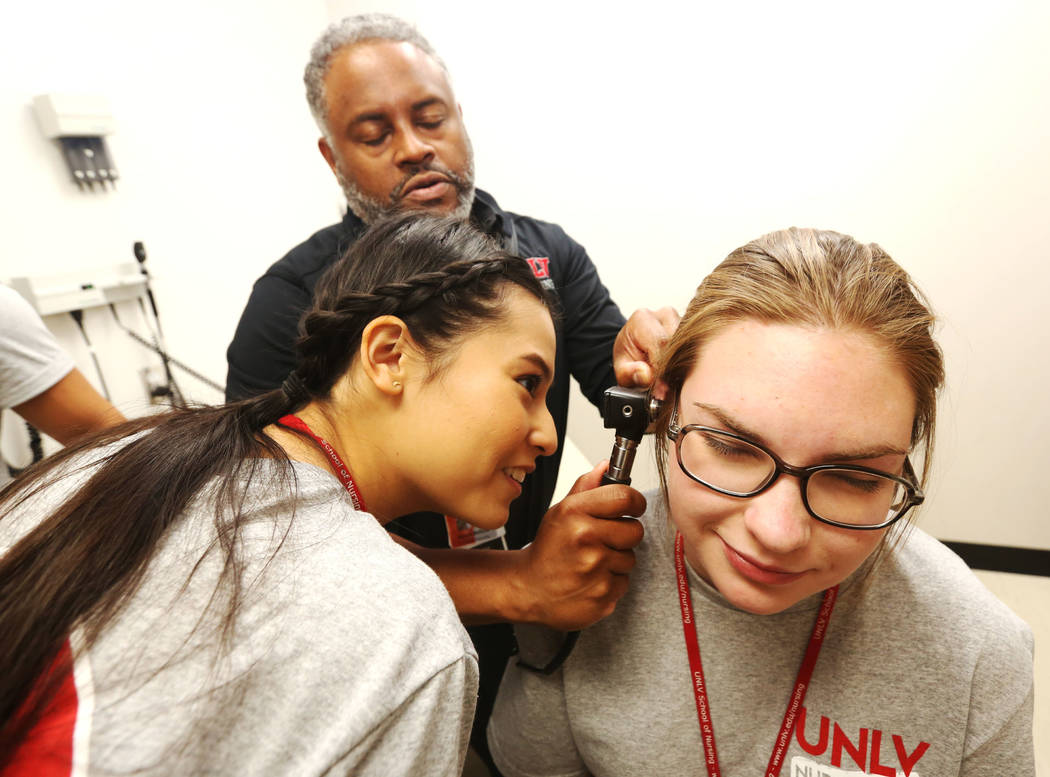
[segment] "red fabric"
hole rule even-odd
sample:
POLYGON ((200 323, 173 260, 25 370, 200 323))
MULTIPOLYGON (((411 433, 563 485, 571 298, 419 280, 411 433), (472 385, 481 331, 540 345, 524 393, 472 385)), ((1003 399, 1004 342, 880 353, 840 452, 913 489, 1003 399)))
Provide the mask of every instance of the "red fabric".
POLYGON ((19 746, 9 764, 0 773, 0 777, 66 777, 71 773, 73 757, 73 738, 77 712, 78 701, 73 672, 73 660, 68 641, 63 646, 46 675, 49 679, 55 671, 63 674, 60 684, 55 695, 36 724, 19 746))

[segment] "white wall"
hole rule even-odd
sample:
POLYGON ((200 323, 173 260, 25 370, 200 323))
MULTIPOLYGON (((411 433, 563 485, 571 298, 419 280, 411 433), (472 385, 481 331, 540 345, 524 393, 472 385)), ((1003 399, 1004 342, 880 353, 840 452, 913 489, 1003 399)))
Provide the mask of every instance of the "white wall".
MULTIPOLYGON (((127 261, 133 240, 145 241, 171 352, 220 383, 225 377, 225 348, 254 278, 289 247, 338 216, 339 195, 314 147, 315 136, 299 80, 309 44, 328 19, 359 10, 391 10, 417 22, 449 63, 477 151, 478 179, 506 207, 560 223, 587 246, 623 310, 668 304, 683 307, 702 276, 730 250, 763 232, 793 224, 835 229, 884 245, 925 287, 940 314, 950 378, 942 406, 939 458, 923 523, 942 538, 1050 548, 1050 488, 1043 474, 1050 424, 1043 386, 1048 378, 1047 262, 1050 162, 1050 55, 1041 38, 1050 25, 1050 7, 1041 2, 848 4, 827 2, 649 3, 642 6, 539 0, 523 6, 461 0, 365 2, 191 0, 174 6, 104 0, 90 4, 19 2, 17 21, 5 25, 0 53, 0 140, 8 184, 3 191, 0 278, 127 261), (116 193, 80 194, 68 181, 57 150, 41 137, 27 106, 32 95, 49 91, 86 91, 109 97, 120 130, 108 143, 123 177, 116 193)), ((569 431, 589 461, 607 456, 610 439, 591 408, 579 405, 569 431)), ((218 397, 187 378, 183 387, 205 402, 218 397)))
MULTIPOLYGON (((560 223, 588 249, 625 313, 639 306, 684 305, 702 276, 732 249, 765 232, 792 225, 835 229, 884 246, 919 281, 939 312, 950 380, 941 407, 936 468, 921 523, 945 539, 1050 548, 1050 488, 1045 472, 1050 431, 1046 384, 1050 383, 1050 321, 1044 301, 1050 289, 1050 91, 1050 53, 1043 38, 1050 27, 1050 6, 1043 2, 778 2, 610 4, 538 0, 525 6, 459 0, 441 3, 401 0, 394 2, 329 2, 330 17, 363 10, 388 10, 414 20, 448 61, 475 145, 479 183, 506 207, 560 223)), ((589 461, 608 456, 610 439, 592 409, 580 403, 569 430, 589 461)))
MULTIPOLYGON (((0 56, 0 141, 5 172, 0 260, 0 279, 133 262, 132 243, 143 240, 167 342, 172 354, 220 385, 225 382, 225 351, 253 280, 271 263, 311 232, 336 220, 340 213, 338 190, 312 142, 317 134, 305 105, 301 76, 310 44, 327 19, 324 3, 233 0, 168 4, 98 0, 89 4, 65 1, 18 4, 18 13, 5 24, 0 56), (85 193, 72 184, 57 146, 43 137, 29 106, 33 95, 50 92, 99 94, 109 100, 118 131, 106 140, 121 177, 116 191, 85 193)), ((139 412, 140 383, 132 390, 117 379, 112 387, 126 413, 139 412)), ((184 392, 201 401, 220 401, 221 394, 178 372, 184 392)), ((128 359, 141 357, 142 349, 124 338, 128 359)), ((77 359, 86 375, 94 381, 93 367, 77 359)), ((62 342, 77 348, 74 329, 62 342)))

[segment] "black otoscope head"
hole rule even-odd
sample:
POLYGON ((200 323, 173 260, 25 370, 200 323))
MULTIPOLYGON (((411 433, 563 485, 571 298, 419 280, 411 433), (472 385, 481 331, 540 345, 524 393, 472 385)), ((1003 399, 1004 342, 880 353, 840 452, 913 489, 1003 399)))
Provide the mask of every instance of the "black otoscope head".
POLYGON ((662 402, 650 397, 648 389, 634 389, 617 386, 606 390, 602 400, 601 411, 605 428, 615 428, 616 437, 610 458, 609 468, 602 479, 602 484, 616 483, 631 484, 630 473, 633 466, 635 451, 662 402))
POLYGON ((648 391, 616 386, 606 390, 603 396, 601 412, 605 428, 615 428, 617 435, 640 442, 650 422, 648 409, 649 401, 648 391))

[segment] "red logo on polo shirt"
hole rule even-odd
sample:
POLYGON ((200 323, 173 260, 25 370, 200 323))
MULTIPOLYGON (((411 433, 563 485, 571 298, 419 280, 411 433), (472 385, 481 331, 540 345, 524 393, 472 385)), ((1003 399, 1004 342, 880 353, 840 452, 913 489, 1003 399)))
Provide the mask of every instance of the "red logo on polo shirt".
POLYGON ((550 277, 549 268, 549 257, 532 257, 526 259, 532 269, 535 277, 539 279, 546 279, 550 277))

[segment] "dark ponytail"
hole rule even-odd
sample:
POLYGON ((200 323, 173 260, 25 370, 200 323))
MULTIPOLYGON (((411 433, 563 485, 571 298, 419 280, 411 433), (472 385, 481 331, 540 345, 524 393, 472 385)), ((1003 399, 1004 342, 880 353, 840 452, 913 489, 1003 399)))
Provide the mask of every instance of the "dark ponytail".
POLYGON ((163 535, 181 519, 189 502, 210 482, 216 481, 213 518, 225 564, 219 585, 228 595, 229 607, 223 631, 230 632, 237 611, 240 586, 235 548, 246 494, 252 488, 295 488, 294 477, 284 450, 261 430, 313 400, 323 400, 352 361, 364 326, 376 316, 391 313, 403 318, 425 353, 435 361, 461 337, 500 317, 504 291, 511 283, 545 300, 544 293, 525 262, 506 253, 469 225, 449 218, 402 216, 376 225, 321 279, 313 307, 301 320, 298 366, 279 390, 228 405, 183 409, 130 421, 66 449, 32 467, 0 493, 0 525, 17 506, 27 509, 59 480, 89 469, 88 480, 0 558, 0 770, 41 714, 69 666, 47 672, 74 627, 83 627, 86 647, 91 645, 138 587, 163 535), (286 476, 282 482, 255 483, 255 471, 261 458, 277 460, 286 476))
MULTIPOLYGON (((229 559, 240 516, 240 499, 232 485, 243 477, 249 480, 261 455, 287 461, 283 449, 259 431, 290 410, 292 404, 280 390, 230 406, 179 410, 131 421, 41 462, 0 494, 2 512, 31 502, 45 489, 70 473, 70 465, 81 454, 130 437, 130 442, 103 456, 88 481, 0 559, 0 676, 0 763, 4 762, 40 714, 55 687, 35 688, 35 701, 16 716, 19 707, 60 650, 74 625, 84 627, 85 643, 90 645, 138 586, 160 539, 202 487, 216 477, 223 479, 215 514, 218 521, 223 503, 234 508, 228 511, 218 538, 229 559)), ((55 686, 68 667, 57 667, 49 684, 55 686)))

